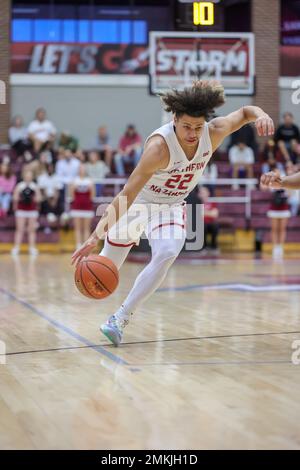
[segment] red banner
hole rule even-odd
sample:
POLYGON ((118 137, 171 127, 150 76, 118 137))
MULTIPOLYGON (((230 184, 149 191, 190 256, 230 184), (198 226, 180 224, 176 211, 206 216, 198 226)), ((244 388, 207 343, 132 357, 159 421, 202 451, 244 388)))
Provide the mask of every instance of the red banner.
MULTIPOLYGON (((148 74, 148 48, 141 46, 137 46, 122 44, 79 44, 21 43, 14 43, 11 47, 11 73, 18 73, 63 74, 148 74)), ((300 46, 281 46, 281 76, 300 76, 300 46)))
POLYGON ((148 52, 147 47, 123 44, 66 44, 34 43, 14 43, 11 47, 11 73, 18 73, 61 74, 144 74, 148 73, 148 52))
POLYGON ((300 77, 300 46, 281 46, 281 76, 300 77))

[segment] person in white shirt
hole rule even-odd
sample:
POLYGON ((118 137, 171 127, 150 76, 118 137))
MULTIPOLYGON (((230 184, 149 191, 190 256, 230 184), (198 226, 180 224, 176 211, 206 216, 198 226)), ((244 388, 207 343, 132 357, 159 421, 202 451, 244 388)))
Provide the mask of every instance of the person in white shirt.
POLYGON ((55 127, 52 122, 46 119, 46 112, 43 108, 39 108, 36 112, 36 119, 31 122, 28 127, 28 131, 29 137, 32 142, 35 153, 43 150, 52 148, 55 137, 57 132, 55 127))
POLYGON ((9 142, 11 146, 16 152, 18 156, 23 154, 27 150, 31 149, 31 144, 28 138, 28 133, 27 129, 24 125, 22 116, 18 115, 12 119, 11 127, 10 125, 8 132, 9 142))
POLYGON ((96 197, 100 196, 102 193, 102 184, 98 180, 104 178, 111 172, 109 168, 104 161, 100 160, 99 157, 98 152, 94 151, 90 151, 88 157, 89 161, 86 165, 87 174, 93 181, 95 185, 96 189, 96 197))
POLYGON ((244 106, 228 115, 209 120, 217 108, 225 103, 224 89, 218 81, 196 80, 192 85, 181 90, 171 89, 160 95, 166 111, 173 113, 173 119, 150 134, 145 143, 143 153, 125 185, 120 192, 106 208, 94 231, 81 247, 76 250, 72 258, 73 263, 77 265, 97 247, 99 240, 104 239, 104 245, 100 255, 109 258, 120 270, 133 245, 138 245, 143 234, 148 238, 152 254, 151 261, 138 275, 131 290, 121 305, 100 328, 102 333, 117 347, 121 343, 125 326, 129 323, 132 316, 163 282, 169 269, 179 255, 184 245, 186 237, 185 199, 199 183, 205 168, 215 151, 228 136, 250 122, 254 122, 259 135, 272 135, 274 131, 273 120, 258 106, 244 106))
POLYGON ((238 178, 240 169, 244 169, 246 172, 246 178, 253 178, 253 174, 254 154, 253 149, 249 147, 243 142, 239 142, 238 144, 231 147, 229 151, 229 160, 233 167, 233 178, 238 178))
POLYGON ((48 214, 50 213, 57 214, 58 210, 59 192, 63 187, 58 177, 54 172, 54 167, 52 163, 46 164, 46 169, 43 173, 38 176, 37 181, 38 187, 40 188, 42 197, 41 210, 41 214, 48 214))
POLYGON ((55 172, 58 177, 60 182, 64 185, 69 185, 75 178, 79 172, 80 161, 73 155, 71 151, 67 149, 63 153, 63 158, 59 160, 56 164, 55 172))

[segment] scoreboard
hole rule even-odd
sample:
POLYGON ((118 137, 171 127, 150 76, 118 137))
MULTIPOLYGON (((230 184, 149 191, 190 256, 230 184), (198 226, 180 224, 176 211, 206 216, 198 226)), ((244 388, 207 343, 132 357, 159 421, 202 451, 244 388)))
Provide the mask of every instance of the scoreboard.
POLYGON ((224 0, 206 1, 176 0, 175 15, 175 27, 177 30, 190 31, 199 31, 203 32, 218 31, 224 31, 224 0))
POLYGON ((193 24, 197 26, 201 25, 202 26, 214 25, 215 20, 214 19, 214 2, 201 1, 199 2, 193 2, 193 24))

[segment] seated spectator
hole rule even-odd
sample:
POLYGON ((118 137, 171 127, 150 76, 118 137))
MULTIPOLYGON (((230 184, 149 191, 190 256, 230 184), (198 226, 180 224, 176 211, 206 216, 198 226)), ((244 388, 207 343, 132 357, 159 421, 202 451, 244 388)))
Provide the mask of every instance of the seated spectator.
POLYGON ((9 162, 3 163, 2 161, 0 168, 0 217, 4 217, 9 211, 13 193, 14 188, 16 184, 16 176, 12 172, 9 162))
MULTIPOLYGON (((240 142, 229 149, 229 160, 233 168, 233 178, 239 178, 239 172, 241 169, 245 169, 247 178, 253 178, 253 174, 254 154, 252 148, 248 147, 244 142, 240 142)), ((233 184, 233 189, 238 189, 239 186, 237 184, 233 184)))
POLYGON ((33 172, 26 170, 24 174, 23 180, 16 185, 13 196, 15 214, 16 218, 15 245, 12 251, 12 255, 14 256, 18 255, 21 243, 22 243, 24 232, 27 228, 28 233, 29 249, 30 254, 34 256, 38 254, 35 244, 36 240, 37 221, 39 213, 38 212, 38 204, 41 200, 40 191, 37 185, 33 180, 33 172))
POLYGON ((25 171, 32 171, 33 175, 33 179, 36 180, 40 174, 44 173, 46 170, 46 165, 50 163, 52 163, 52 154, 48 151, 44 151, 39 154, 37 158, 33 157, 31 153, 27 151, 24 155, 25 157, 25 161, 23 164, 22 170, 25 171))
POLYGON ((29 137, 32 143, 35 152, 39 152, 46 149, 52 149, 54 141, 56 134, 56 130, 52 122, 46 119, 46 112, 43 108, 39 108, 36 112, 36 119, 32 121, 29 125, 28 130, 29 137))
POLYGON ((277 160, 277 154, 275 141, 273 139, 269 139, 265 145, 264 148, 263 152, 263 156, 265 161, 262 166, 262 172, 265 173, 269 172, 271 168, 273 168, 277 169, 282 172, 283 168, 283 167, 282 163, 277 160))
POLYGON ((67 185, 73 181, 78 174, 80 165, 80 161, 75 157, 71 151, 67 149, 63 152, 63 157, 57 161, 55 171, 58 177, 61 184, 63 185, 67 185))
POLYGON ((112 158, 113 154, 113 150, 111 144, 111 140, 109 135, 105 126, 100 126, 98 130, 97 138, 96 139, 95 150, 99 150, 101 158, 104 158, 104 160, 107 166, 111 169, 112 158))
POLYGON ((133 162, 135 168, 141 156, 142 150, 142 141, 141 137, 137 132, 134 125, 128 125, 125 134, 121 138, 119 142, 118 151, 114 158, 116 169, 117 174, 121 176, 125 176, 125 171, 124 162, 128 163, 133 162))
POLYGON ((281 153, 286 161, 287 162, 292 161, 294 164, 297 163, 298 149, 298 145, 300 141, 300 135, 299 128, 294 123, 294 118, 292 113, 286 112, 283 116, 283 124, 279 125, 275 133, 275 140, 281 153))
POLYGON ((208 187, 200 187, 198 191, 198 196, 204 206, 204 248, 213 250, 213 251, 217 252, 218 248, 218 241, 217 243, 218 231, 219 230, 217 221, 219 213, 216 203, 209 202, 210 193, 208 187), (210 244, 208 241, 208 236, 210 236, 210 244))
POLYGON ((41 214, 51 214, 58 215, 61 211, 59 207, 59 192, 62 188, 62 185, 54 171, 54 167, 52 163, 47 163, 46 167, 44 172, 38 176, 37 181, 38 186, 41 192, 41 214))
POLYGON ((86 163, 87 159, 86 153, 81 149, 78 148, 76 152, 75 151, 74 155, 80 162, 81 163, 86 163))
POLYGON ((233 146, 238 145, 239 142, 243 142, 249 147, 253 150, 254 156, 256 157, 258 153, 258 145, 256 139, 256 135, 253 128, 251 124, 249 124, 242 127, 238 130, 235 132, 231 134, 229 143, 228 150, 233 146))
POLYGON ((60 136, 59 142, 58 143, 59 147, 65 150, 67 149, 73 152, 74 153, 77 151, 78 147, 78 139, 71 135, 69 131, 63 131, 60 136))
POLYGON ((101 195, 102 191, 102 185, 101 183, 97 183, 97 180, 104 178, 105 178, 110 171, 109 167, 101 160, 99 160, 99 156, 97 152, 95 151, 90 151, 89 154, 88 158, 89 160, 87 164, 86 163, 87 176, 90 177, 95 184, 96 190, 96 195, 97 197, 101 195))
POLYGON ((87 176, 85 164, 80 164, 79 171, 79 175, 77 176, 69 187, 69 191, 72 202, 70 214, 74 221, 76 243, 76 247, 79 248, 90 235, 91 225, 91 221, 94 215, 93 204, 93 199, 95 196, 95 188, 92 179, 87 176))
POLYGON ((8 131, 9 142, 11 146, 16 152, 18 156, 23 154, 27 150, 31 149, 32 145, 28 138, 28 132, 26 128, 23 123, 23 119, 19 114, 13 118, 12 123, 8 131))
POLYGON ((210 183, 206 183, 206 185, 209 189, 210 192, 212 196, 214 195, 215 187, 216 186, 212 183, 218 178, 218 168, 216 163, 211 163, 211 160, 206 167, 203 174, 203 177, 208 180, 212 182, 210 183))

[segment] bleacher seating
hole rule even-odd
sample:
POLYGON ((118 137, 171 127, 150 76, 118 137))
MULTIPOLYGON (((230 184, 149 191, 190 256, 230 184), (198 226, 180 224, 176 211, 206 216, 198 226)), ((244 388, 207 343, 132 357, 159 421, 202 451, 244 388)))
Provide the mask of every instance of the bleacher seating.
MULTIPOLYGON (((220 228, 223 233, 231 233, 238 229, 247 230, 249 229, 262 232, 264 242, 270 242, 270 221, 266 215, 270 205, 271 193, 267 191, 262 191, 258 189, 251 190, 251 219, 246 221, 245 212, 245 203, 241 202, 233 203, 219 203, 218 206, 220 214, 219 220, 220 228)), ((45 216, 40 216, 37 237, 38 242, 56 243, 59 239, 59 224, 51 225, 51 231, 48 230, 49 226, 45 216)), ((0 218, 0 242, 12 243, 13 241, 15 226, 15 218, 11 212, 6 218, 0 218)), ((231 167, 226 152, 219 152, 215 160, 218 167, 218 178, 231 178, 231 167)), ((246 193, 244 186, 236 190, 227 185, 215 186, 215 197, 244 197, 246 193)), ((296 217, 291 217, 288 224, 287 242, 300 242, 300 218, 296 217)), ((0 148, 0 163, 6 154, 10 157, 14 171, 18 176, 21 171, 21 164, 13 150, 0 148)), ((103 185, 102 196, 109 197, 113 197, 115 189, 113 184, 103 185)), ((261 163, 255 163, 254 168, 254 176, 259 179, 261 172, 261 163)), ((100 218, 94 217, 92 224, 93 230, 100 218)), ((118 178, 117 174, 111 173, 107 178, 118 178)), ((72 229, 72 220, 69 225, 72 229)), ((99 205, 95 202, 95 208, 99 205)), ((129 166, 126 170, 130 171, 129 166)))

